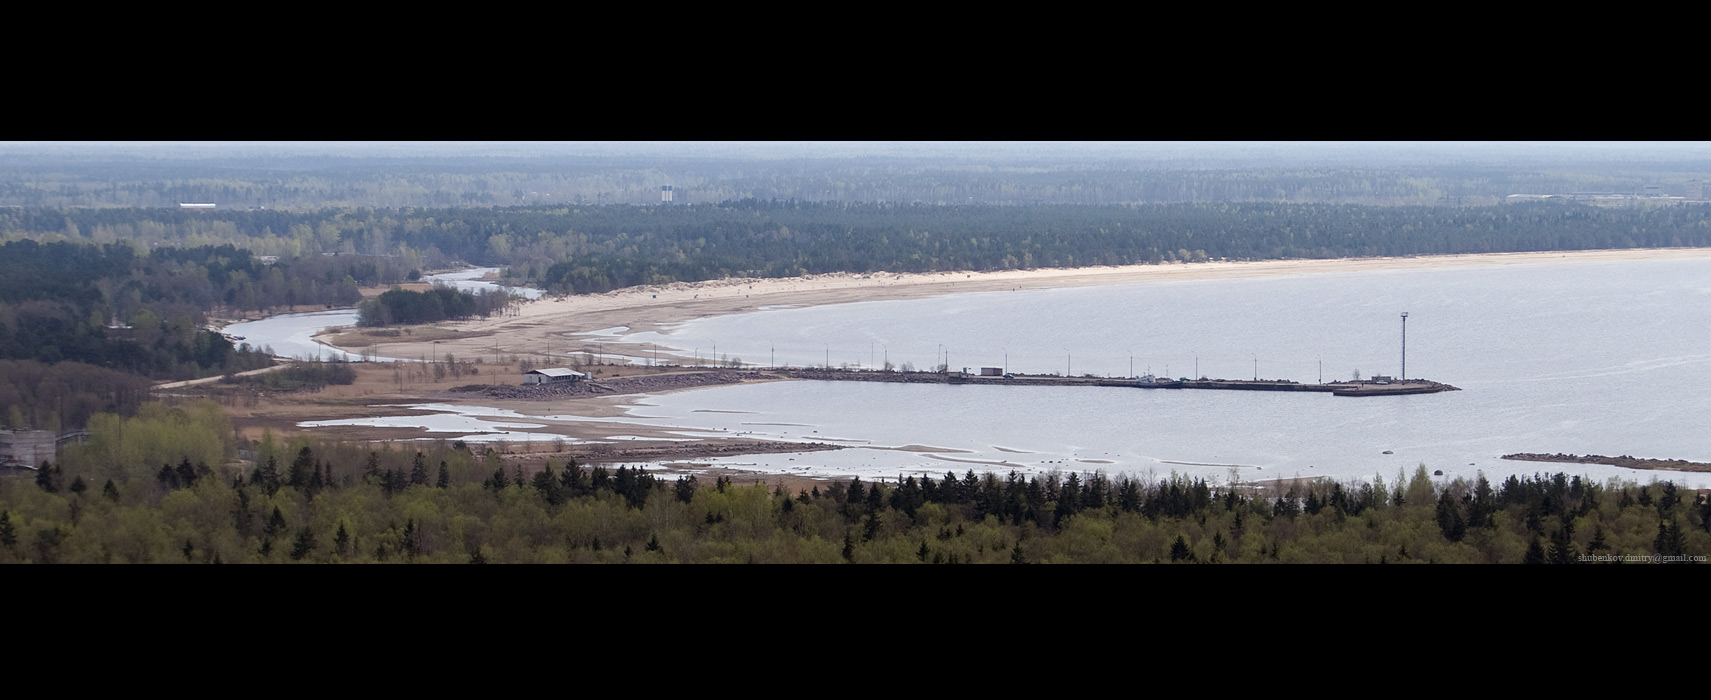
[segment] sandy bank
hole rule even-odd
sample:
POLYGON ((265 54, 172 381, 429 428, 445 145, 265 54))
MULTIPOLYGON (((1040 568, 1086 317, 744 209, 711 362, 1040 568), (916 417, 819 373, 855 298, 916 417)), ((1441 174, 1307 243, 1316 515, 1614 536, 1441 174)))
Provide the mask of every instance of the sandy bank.
MULTIPOLYGON (((867 301, 910 299, 969 292, 1348 273, 1668 259, 1711 258, 1711 248, 1612 250, 1344 259, 1223 262, 981 272, 829 274, 779 279, 734 279, 633 287, 607 293, 538 299, 505 316, 445 325, 460 333, 481 336, 439 341, 438 352, 469 356, 531 356, 549 364, 563 364, 568 353, 599 352, 608 355, 622 351, 636 357, 651 357, 651 347, 585 346, 576 334, 621 327, 637 332, 660 330, 661 326, 700 318, 757 311, 763 307, 823 305, 867 301), (550 345, 552 361, 545 357, 550 345)), ((422 357, 434 350, 430 343, 406 340, 375 345, 377 354, 396 357, 422 357)))

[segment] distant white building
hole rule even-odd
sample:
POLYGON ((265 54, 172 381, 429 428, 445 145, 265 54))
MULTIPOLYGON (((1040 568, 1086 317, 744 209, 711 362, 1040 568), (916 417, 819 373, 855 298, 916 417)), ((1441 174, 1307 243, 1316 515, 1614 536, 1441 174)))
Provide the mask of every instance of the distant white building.
POLYGON ((573 382, 588 379, 590 375, 566 368, 550 368, 546 369, 533 370, 524 374, 524 385, 532 385, 562 383, 573 382))
POLYGON ((178 205, 183 209, 211 209, 216 208, 216 204, 212 203, 181 203, 178 205))

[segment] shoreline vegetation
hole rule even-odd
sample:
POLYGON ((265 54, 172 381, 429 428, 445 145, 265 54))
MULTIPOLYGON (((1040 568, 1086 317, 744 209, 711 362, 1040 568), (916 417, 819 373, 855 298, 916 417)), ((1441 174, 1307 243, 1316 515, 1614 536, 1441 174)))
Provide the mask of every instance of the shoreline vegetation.
POLYGON ((1711 545, 1711 501, 1670 482, 1592 481, 1559 473, 1501 480, 1432 479, 1424 465, 1388 480, 1293 480, 1265 485, 1215 483, 1181 476, 1056 472, 1033 476, 971 470, 871 484, 859 478, 810 483, 775 480, 739 485, 724 475, 689 475, 672 481, 627 465, 508 461, 493 451, 480 456, 459 443, 404 447, 267 436, 247 450, 253 468, 225 461, 223 413, 205 400, 178 407, 150 403, 134 418, 107 417, 91 427, 89 443, 67 447, 59 463, 0 479, 0 563, 1476 563, 1697 562, 1711 545))

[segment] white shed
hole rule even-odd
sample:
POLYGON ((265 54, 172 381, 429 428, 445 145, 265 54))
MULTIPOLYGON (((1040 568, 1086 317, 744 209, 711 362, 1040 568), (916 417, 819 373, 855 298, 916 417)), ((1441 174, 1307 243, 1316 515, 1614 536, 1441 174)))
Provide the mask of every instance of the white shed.
POLYGON ((589 378, 588 374, 565 368, 550 368, 546 369, 533 370, 524 374, 524 385, 532 385, 559 383, 579 381, 589 378))

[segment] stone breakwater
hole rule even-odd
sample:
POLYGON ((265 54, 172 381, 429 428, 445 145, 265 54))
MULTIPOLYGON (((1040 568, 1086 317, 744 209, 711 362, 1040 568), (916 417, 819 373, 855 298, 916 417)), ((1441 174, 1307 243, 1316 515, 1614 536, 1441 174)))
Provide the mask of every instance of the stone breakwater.
POLYGON ((752 381, 779 379, 777 375, 755 371, 729 370, 716 370, 619 378, 597 381, 593 380, 541 385, 499 386, 475 386, 459 388, 468 391, 478 391, 487 398, 502 399, 552 399, 586 397, 616 394, 650 393, 752 381))
POLYGON ((1596 464, 1638 469, 1698 472, 1711 472, 1711 463, 1695 462, 1684 460, 1646 459, 1626 455, 1614 457, 1599 455, 1580 455, 1560 453, 1515 453, 1504 455, 1500 458, 1507 460, 1568 463, 1596 464))

